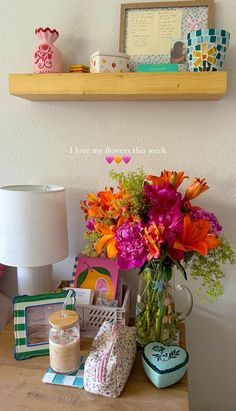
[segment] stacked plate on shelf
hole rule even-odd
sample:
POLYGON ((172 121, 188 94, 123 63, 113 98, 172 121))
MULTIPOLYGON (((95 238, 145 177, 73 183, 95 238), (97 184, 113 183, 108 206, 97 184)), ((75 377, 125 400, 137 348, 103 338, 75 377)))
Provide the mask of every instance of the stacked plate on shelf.
POLYGON ((230 33, 221 29, 212 28, 208 29, 201 29, 195 30, 187 34, 187 58, 189 65, 190 71, 217 71, 222 69, 224 63, 225 57, 226 52, 229 45, 230 39, 230 33))

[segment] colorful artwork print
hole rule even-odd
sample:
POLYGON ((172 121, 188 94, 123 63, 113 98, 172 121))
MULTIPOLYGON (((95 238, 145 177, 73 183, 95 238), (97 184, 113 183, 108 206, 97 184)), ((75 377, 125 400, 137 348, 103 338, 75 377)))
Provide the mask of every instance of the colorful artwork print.
POLYGON ((118 278, 118 268, 116 262, 109 260, 105 258, 97 257, 96 258, 80 255, 76 259, 73 275, 73 286, 79 288, 83 288, 96 290, 107 296, 107 299, 111 300, 115 298, 118 278))

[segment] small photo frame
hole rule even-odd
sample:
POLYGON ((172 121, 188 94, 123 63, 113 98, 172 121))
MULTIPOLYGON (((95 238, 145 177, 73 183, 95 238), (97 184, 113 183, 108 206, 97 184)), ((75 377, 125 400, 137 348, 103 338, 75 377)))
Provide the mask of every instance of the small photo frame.
POLYGON ((182 43, 186 43, 187 33, 198 28, 206 28, 214 26, 214 0, 192 0, 188 1, 176 1, 137 3, 121 4, 120 31, 120 51, 129 54, 131 58, 130 63, 131 71, 137 71, 138 64, 167 64, 172 62, 179 65, 179 71, 188 71, 188 66, 183 55, 181 56, 182 43), (179 42, 173 51, 173 42, 179 42))
POLYGON ((114 300, 116 296, 119 269, 117 265, 115 260, 111 260, 104 257, 91 257, 80 254, 75 258, 75 262, 74 269, 72 275, 72 279, 73 287, 78 288, 92 289, 95 293, 98 292, 104 297, 105 295, 108 300, 114 300))
MULTIPOLYGON (((14 297, 13 301, 14 311, 14 325, 15 347, 15 357, 18 361, 36 356, 49 355, 49 333, 50 327, 48 319, 51 314, 62 309, 66 297, 69 291, 63 291, 58 293, 42 294, 31 296, 24 295, 14 297)), ((66 305, 66 309, 70 310, 74 309, 75 297, 75 293, 73 292, 66 305)))
POLYGON ((182 39, 174 39, 172 42, 171 46, 170 57, 170 63, 179 64, 185 64, 186 62, 186 44, 184 40, 182 39))

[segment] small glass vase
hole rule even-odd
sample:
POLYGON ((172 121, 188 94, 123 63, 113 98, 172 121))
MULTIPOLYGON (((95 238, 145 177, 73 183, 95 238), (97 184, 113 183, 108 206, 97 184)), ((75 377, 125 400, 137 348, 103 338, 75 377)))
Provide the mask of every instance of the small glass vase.
POLYGON ((186 286, 180 285, 175 286, 175 277, 171 265, 167 266, 156 259, 146 266, 139 275, 139 290, 137 298, 136 311, 136 327, 137 343, 142 346, 151 341, 155 341, 166 344, 179 344, 179 334, 178 330, 180 321, 184 321, 188 316, 192 310, 193 300, 191 292, 186 286))

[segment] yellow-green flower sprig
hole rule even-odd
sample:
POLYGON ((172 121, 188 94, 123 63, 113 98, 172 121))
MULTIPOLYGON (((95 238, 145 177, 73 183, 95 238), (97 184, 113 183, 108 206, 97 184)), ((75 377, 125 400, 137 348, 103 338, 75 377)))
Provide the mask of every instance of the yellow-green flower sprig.
POLYGON ((118 173, 111 169, 110 176, 114 182, 115 180, 123 190, 125 194, 123 199, 119 201, 118 208, 123 206, 127 208, 129 212, 136 216, 140 217, 140 215, 144 210, 145 206, 145 202, 143 190, 144 183, 146 175, 142 168, 139 168, 135 171, 126 173, 122 172, 118 173))
POLYGON ((225 276, 225 275, 221 268, 222 264, 235 264, 235 252, 231 247, 227 239, 223 235, 220 238, 221 241, 219 246, 210 250, 206 256, 196 253, 192 254, 191 258, 189 258, 185 265, 191 273, 191 277, 198 279, 199 277, 202 281, 201 286, 197 289, 197 293, 200 297, 200 300, 204 302, 207 298, 210 302, 214 302, 219 296, 223 294, 223 289, 222 280, 225 276))

